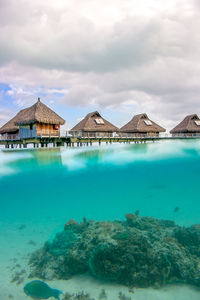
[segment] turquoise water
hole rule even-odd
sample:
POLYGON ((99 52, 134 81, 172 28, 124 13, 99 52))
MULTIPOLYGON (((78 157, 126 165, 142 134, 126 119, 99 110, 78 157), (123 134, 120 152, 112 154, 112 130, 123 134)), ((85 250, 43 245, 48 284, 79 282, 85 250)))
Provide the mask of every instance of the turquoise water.
POLYGON ((174 219, 177 223, 188 225, 199 222, 200 204, 199 187, 200 141, 188 142, 171 141, 150 144, 130 145, 120 145, 73 149, 65 149, 33 150, 10 152, 0 152, 0 181, 1 201, 0 218, 2 222, 30 222, 41 223, 53 221, 60 225, 69 218, 80 220, 84 217, 91 219, 106 220, 123 219, 125 213, 140 210, 140 215, 151 216, 158 218, 174 219), (179 207, 178 212, 174 212, 174 207, 179 207))
MULTIPOLYGON (((70 219, 80 221, 84 218, 95 220, 125 220, 124 214, 139 211, 140 216, 151 216, 161 219, 173 220, 178 224, 186 226, 199 223, 200 209, 200 191, 199 187, 200 171, 200 141, 182 141, 175 140, 153 143, 131 145, 119 144, 68 149, 70 148, 7 151, 0 151, 0 260, 5 262, 3 279, 0 275, 0 285, 6 277, 4 284, 6 292, 0 288, 0 299, 9 299, 8 295, 10 287, 13 287, 13 282, 10 286, 5 283, 12 278, 12 262, 20 257, 22 263, 26 255, 40 247, 49 237, 53 237, 55 233, 63 229, 63 225, 70 219)), ((15 284, 14 291, 21 291, 16 299, 28 299, 23 297, 22 290, 15 284)))

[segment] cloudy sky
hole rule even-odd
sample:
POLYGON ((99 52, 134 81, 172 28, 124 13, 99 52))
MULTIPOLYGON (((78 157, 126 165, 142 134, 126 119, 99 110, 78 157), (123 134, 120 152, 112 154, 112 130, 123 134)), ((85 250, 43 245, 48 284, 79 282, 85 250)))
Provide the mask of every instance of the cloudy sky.
POLYGON ((87 113, 97 109, 115 125, 120 126, 129 121, 134 114, 145 112, 153 119, 169 130, 186 115, 192 113, 200 113, 200 0, 62 0, 0 0, 0 126, 19 110, 34 103, 38 96, 44 102, 65 118, 68 129, 87 113))

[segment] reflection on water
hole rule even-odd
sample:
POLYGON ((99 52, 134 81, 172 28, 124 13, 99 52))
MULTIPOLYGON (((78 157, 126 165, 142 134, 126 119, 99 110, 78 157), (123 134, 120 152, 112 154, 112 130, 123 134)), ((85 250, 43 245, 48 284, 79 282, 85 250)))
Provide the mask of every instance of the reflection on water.
POLYGON ((196 141, 190 142, 192 141, 182 142, 174 141, 172 142, 153 143, 130 145, 126 145, 120 144, 109 146, 108 145, 99 147, 75 148, 56 148, 31 150, 9 151, 0 151, 0 175, 2 176, 9 173, 22 172, 26 170, 30 170, 43 167, 50 165, 51 167, 55 166, 58 167, 62 165, 66 167, 69 171, 81 169, 94 165, 113 165, 118 166, 122 165, 125 166, 129 164, 142 162, 159 161, 173 159, 185 159, 200 156, 200 142, 196 141))
POLYGON ((62 164, 61 153, 60 148, 50 148, 52 149, 48 149, 48 151, 43 150, 39 149, 41 150, 32 151, 33 159, 33 161, 36 161, 39 167, 40 166, 48 165, 52 165, 56 164, 58 166, 62 164))

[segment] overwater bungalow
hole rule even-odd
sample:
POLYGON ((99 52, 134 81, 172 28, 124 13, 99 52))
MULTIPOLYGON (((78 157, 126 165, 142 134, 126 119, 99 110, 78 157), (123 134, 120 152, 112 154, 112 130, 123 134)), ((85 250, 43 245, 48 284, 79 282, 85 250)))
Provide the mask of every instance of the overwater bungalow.
POLYGON ((60 137, 60 125, 63 125, 66 121, 64 120, 48 107, 40 101, 39 97, 38 100, 35 104, 28 108, 22 110, 12 119, 0 128, 0 134, 2 135, 2 139, 7 140, 14 140, 27 138, 48 137, 60 137))
POLYGON ((119 132, 119 129, 115 126, 103 118, 99 113, 100 112, 95 111, 86 115, 86 117, 82 120, 69 131, 69 135, 70 134, 75 137, 83 137, 94 138, 113 137, 115 132, 119 132))
POLYGON ((19 126, 19 138, 21 139, 25 138, 46 137, 59 137, 60 135, 60 125, 64 125, 65 121, 64 119, 63 119, 52 110, 40 101, 39 97, 38 100, 35 104, 28 108, 21 111, 20 117, 18 121, 14 123, 16 124, 14 125, 19 126))
POLYGON ((183 121, 182 121, 174 128, 170 131, 170 132, 174 138, 176 136, 179 137, 191 137, 200 136, 200 119, 197 114, 193 114, 185 117, 183 121))
POLYGON ((146 136, 154 137, 158 137, 161 132, 165 132, 166 130, 162 127, 157 124, 148 118, 147 114, 145 113, 141 114, 139 114, 134 116, 127 124, 123 126, 120 130, 122 137, 148 137, 146 136))

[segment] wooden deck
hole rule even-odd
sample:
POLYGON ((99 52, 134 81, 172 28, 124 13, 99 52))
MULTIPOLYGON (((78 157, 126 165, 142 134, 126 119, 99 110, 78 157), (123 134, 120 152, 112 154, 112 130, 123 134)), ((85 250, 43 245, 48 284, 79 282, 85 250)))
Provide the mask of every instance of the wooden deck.
POLYGON ((62 146, 72 147, 77 146, 77 147, 86 146, 91 146, 95 143, 101 145, 101 143, 113 144, 114 143, 145 143, 150 141, 153 142, 163 140, 183 140, 200 139, 200 137, 154 137, 132 138, 123 138, 119 137, 107 138, 88 138, 66 137, 38 137, 36 138, 30 138, 19 140, 0 140, 0 145, 4 145, 6 149, 7 148, 27 148, 27 144, 32 144, 34 148, 40 147, 48 147, 49 144, 53 145, 53 147, 57 147, 62 146))

